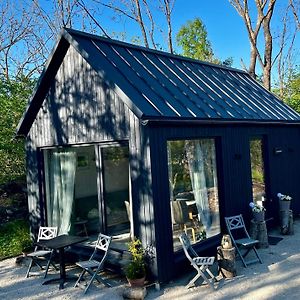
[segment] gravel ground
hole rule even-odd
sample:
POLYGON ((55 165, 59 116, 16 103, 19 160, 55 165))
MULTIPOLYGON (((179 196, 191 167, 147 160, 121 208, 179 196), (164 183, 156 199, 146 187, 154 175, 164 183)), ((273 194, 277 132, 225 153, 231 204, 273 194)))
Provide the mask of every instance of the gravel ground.
MULTIPOLYGON (((194 276, 195 272, 193 270, 175 281, 161 287, 159 291, 152 286, 147 288, 148 295, 146 299, 247 299, 300 299, 300 220, 296 219, 294 226, 295 235, 283 236, 283 240, 276 245, 271 245, 266 249, 258 249, 259 253, 263 261, 263 264, 253 264, 247 268, 243 268, 241 262, 237 260, 237 270, 238 276, 232 279, 222 280, 217 284, 217 288, 214 292, 204 285, 188 289, 184 288, 190 278, 194 276)), ((124 278, 110 277, 109 279, 113 286, 112 288, 107 288, 100 284, 92 285, 85 296, 80 288, 73 288, 73 283, 66 283, 65 289, 59 290, 57 284, 46 285, 42 285, 44 280, 39 276, 33 276, 27 279, 24 278, 27 267, 23 264, 17 266, 15 258, 5 260, 0 262, 0 299, 28 299, 32 300, 45 299, 122 299, 122 292, 127 286, 124 278)), ((274 236, 280 236, 279 231, 277 230, 271 233, 274 236)), ((57 275, 53 273, 50 273, 47 279, 57 275)), ((74 269, 70 271, 76 274, 77 270, 74 269)))

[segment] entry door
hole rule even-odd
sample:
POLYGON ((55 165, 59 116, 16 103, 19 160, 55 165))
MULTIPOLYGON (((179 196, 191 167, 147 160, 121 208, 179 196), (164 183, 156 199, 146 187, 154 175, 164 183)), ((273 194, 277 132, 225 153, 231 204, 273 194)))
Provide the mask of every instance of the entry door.
POLYGON ((129 182, 129 169, 128 150, 128 146, 123 146, 121 147, 116 146, 112 147, 101 147, 101 164, 102 186, 101 190, 102 196, 102 208, 105 215, 104 220, 105 232, 110 235, 119 237, 127 235, 130 233, 130 213, 129 182))

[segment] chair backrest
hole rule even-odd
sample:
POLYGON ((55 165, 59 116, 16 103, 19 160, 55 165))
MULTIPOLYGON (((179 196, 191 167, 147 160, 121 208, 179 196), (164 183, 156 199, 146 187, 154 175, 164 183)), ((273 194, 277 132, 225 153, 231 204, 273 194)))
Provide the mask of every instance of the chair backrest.
POLYGON ((99 249, 100 250, 104 252, 104 253, 101 259, 101 263, 102 265, 108 253, 109 248, 111 243, 112 237, 100 233, 98 236, 97 242, 96 243, 95 248, 92 255, 91 254, 90 260, 98 260, 96 256, 96 255, 99 249))
POLYGON ((191 245, 190 240, 186 234, 187 233, 182 233, 179 237, 181 243, 183 247, 184 252, 186 256, 190 262, 193 262, 193 258, 198 256, 198 255, 194 249, 193 249, 191 245))
POLYGON ((39 229, 38 237, 37 241, 39 242, 41 240, 48 240, 53 238, 57 236, 58 227, 42 227, 42 225, 39 229))
POLYGON ((245 226, 245 224, 242 216, 241 214, 239 215, 229 217, 225 217, 225 221, 227 228, 228 232, 233 240, 235 239, 235 234, 234 236, 233 231, 239 230, 239 233, 245 234, 247 238, 251 238, 250 237, 245 226))

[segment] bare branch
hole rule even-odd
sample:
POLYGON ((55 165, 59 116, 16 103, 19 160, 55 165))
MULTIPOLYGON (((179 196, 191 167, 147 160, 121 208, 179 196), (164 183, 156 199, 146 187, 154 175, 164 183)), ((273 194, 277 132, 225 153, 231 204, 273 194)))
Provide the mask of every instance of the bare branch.
POLYGON ((104 29, 100 24, 94 17, 86 7, 83 1, 78 1, 78 5, 82 7, 82 8, 88 15, 93 21, 100 29, 104 35, 108 38, 110 38, 110 37, 104 29))

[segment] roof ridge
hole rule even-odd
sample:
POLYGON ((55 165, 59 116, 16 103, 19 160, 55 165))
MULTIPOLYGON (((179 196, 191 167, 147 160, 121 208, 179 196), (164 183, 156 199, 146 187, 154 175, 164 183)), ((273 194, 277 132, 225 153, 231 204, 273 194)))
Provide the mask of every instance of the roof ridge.
POLYGON ((243 70, 235 68, 217 64, 209 62, 199 60, 191 58, 177 54, 174 54, 160 50, 158 50, 137 45, 122 41, 116 40, 111 38, 105 37, 90 33, 69 28, 63 28, 67 33, 81 36, 88 38, 99 40, 106 43, 113 44, 129 48, 133 48, 133 49, 145 51, 151 53, 162 55, 167 57, 171 57, 175 59, 182 60, 190 62, 209 66, 217 68, 222 69, 228 70, 245 74, 249 74, 249 73, 243 70))

